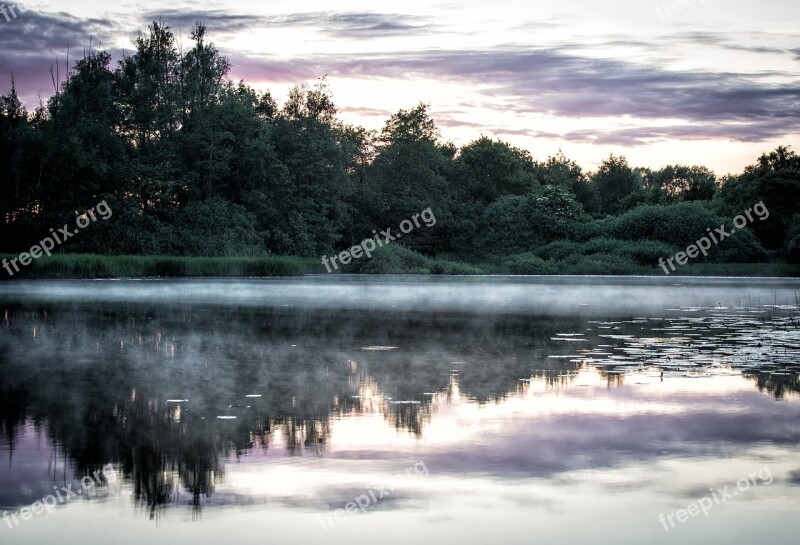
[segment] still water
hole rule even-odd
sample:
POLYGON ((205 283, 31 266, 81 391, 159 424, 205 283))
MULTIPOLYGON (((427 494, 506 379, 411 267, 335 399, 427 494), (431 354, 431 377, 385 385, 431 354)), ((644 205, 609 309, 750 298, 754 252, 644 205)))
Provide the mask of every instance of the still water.
POLYGON ((244 281, 153 280, 12 282, 0 283, 0 454, 0 544, 79 543, 382 543, 625 544, 660 543, 797 544, 800 517, 800 281, 783 279, 561 278, 425 278, 336 276, 244 281))

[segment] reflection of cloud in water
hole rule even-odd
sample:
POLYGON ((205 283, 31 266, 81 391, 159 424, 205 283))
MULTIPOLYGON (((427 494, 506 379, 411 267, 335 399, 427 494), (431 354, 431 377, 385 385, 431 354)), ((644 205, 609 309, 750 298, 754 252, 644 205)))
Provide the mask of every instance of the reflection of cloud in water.
MULTIPOLYGON (((47 459, 57 454, 73 474, 84 475, 111 461, 120 466, 138 504, 154 517, 165 504, 218 505, 257 504, 276 493, 286 505, 333 504, 359 487, 342 478, 317 487, 317 501, 290 494, 277 482, 264 482, 262 492, 232 489, 228 480, 231 467, 322 459, 359 479, 404 465, 411 453, 443 476, 484 476, 491 480, 558 479, 586 470, 612 470, 674 458, 734 457, 760 443, 789 448, 799 442, 796 308, 776 308, 753 295, 753 306, 720 308, 715 305, 741 296, 741 286, 732 280, 716 291, 700 281, 694 289, 663 286, 653 305, 667 297, 672 311, 648 311, 645 305, 626 315, 623 309, 650 296, 655 280, 633 279, 625 300, 598 319, 599 308, 573 312, 576 298, 589 297, 602 304, 620 296, 621 284, 578 285, 567 278, 561 287, 523 280, 501 285, 431 281, 416 285, 346 279, 343 286, 315 280, 263 282, 16 283, 0 285, 0 298, 30 300, 26 305, 7 301, 0 336, 0 449, 8 454, 12 470, 0 470, 0 504, 11 506, 31 502, 47 487, 47 459), (711 308, 680 308, 679 300, 695 298, 699 289, 716 300, 711 308), (386 297, 395 297, 400 310, 386 311, 386 297), (430 303, 449 311, 421 312, 430 303), (290 298, 295 307, 271 307, 290 298), (37 432, 49 439, 36 447, 37 432), (48 302, 63 296, 67 303, 48 302)), ((747 288, 755 295, 764 290, 761 283, 747 288)), ((646 485, 617 483, 619 489, 646 485)))

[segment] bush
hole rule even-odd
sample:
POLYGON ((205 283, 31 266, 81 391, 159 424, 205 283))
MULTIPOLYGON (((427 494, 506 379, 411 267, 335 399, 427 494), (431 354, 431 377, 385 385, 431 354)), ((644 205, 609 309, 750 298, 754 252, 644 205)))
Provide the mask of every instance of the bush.
POLYGON ((546 187, 536 192, 521 196, 509 196, 498 199, 485 209, 479 221, 479 229, 473 245, 481 256, 499 255, 503 256, 530 251, 537 246, 561 239, 570 239, 577 227, 583 220, 583 213, 580 205, 564 190, 554 187, 546 187))
POLYGON ((466 263, 449 261, 430 260, 429 263, 430 270, 432 274, 452 275, 482 275, 488 272, 478 266, 466 263))
POLYGON ((551 275, 557 273, 557 268, 552 262, 543 260, 532 252, 512 255, 504 261, 503 265, 507 267, 511 273, 523 275, 551 275))
MULTIPOLYGON (((21 269, 13 278, 45 278, 50 279, 75 278, 173 277, 234 277, 295 276, 302 275, 302 265, 294 258, 278 257, 241 258, 233 257, 207 258, 160 256, 103 256, 80 254, 55 254, 49 257, 44 256, 35 260, 28 266, 21 269)), ((1 274, 0 278, 9 279, 8 274, 1 274)))
POLYGON ((597 237, 599 238, 594 238, 583 244, 583 255, 602 254, 618 254, 624 246, 630 242, 604 237, 597 237))
POLYGON ((534 250, 533 254, 545 260, 558 260, 565 259, 574 255, 582 255, 584 252, 582 243, 563 240, 559 240, 540 247, 534 250))
POLYGON ((371 258, 363 257, 352 261, 341 269, 342 272, 360 274, 431 274, 454 275, 471 275, 486 274, 485 270, 478 266, 459 262, 430 259, 417 252, 398 244, 392 243, 378 248, 373 252, 371 258))
POLYGON ((660 257, 668 258, 677 252, 678 248, 658 241, 648 240, 633 241, 616 239, 604 237, 596 237, 584 243, 580 243, 565 241, 557 241, 539 248, 533 253, 541 258, 559 261, 569 260, 574 257, 591 256, 597 254, 613 255, 627 259, 638 265, 647 266, 654 266, 660 257))
POLYGON ((642 240, 640 241, 624 241, 624 245, 619 248, 614 254, 623 256, 628 258, 639 265, 650 266, 657 264, 659 259, 663 257, 665 259, 677 253, 678 248, 659 241, 649 240, 642 240))
POLYGON ((791 263, 800 263, 800 214, 795 214, 792 218, 790 225, 787 231, 786 244, 786 253, 787 261, 791 263))
POLYGON ((179 210, 174 219, 174 236, 170 238, 172 247, 169 252, 171 255, 192 256, 262 256, 266 254, 263 237, 257 231, 254 218, 242 207, 218 198, 213 198, 208 200, 191 203, 179 210))
POLYGON ((628 258, 609 254, 595 254, 590 256, 577 256, 563 261, 557 264, 559 271, 563 274, 604 275, 615 275, 636 274, 644 272, 648 272, 628 258))
POLYGON ((391 243, 380 247, 375 250, 370 258, 364 257, 352 260, 349 264, 342 267, 342 272, 362 274, 430 274, 429 260, 421 254, 398 244, 391 243))
POLYGON ((749 229, 738 229, 732 235, 710 249, 708 259, 711 262, 722 263, 751 263, 764 261, 767 255, 766 251, 755 236, 754 232, 749 229))
POLYGON ((787 260, 789 263, 800 264, 800 235, 791 240, 788 245, 787 250, 787 260))
POLYGON ((680 203, 666 206, 654 205, 642 206, 624 214, 617 218, 609 220, 604 226, 607 233, 618 239, 631 240, 656 240, 679 247, 684 248, 706 234, 706 229, 718 227, 723 223, 723 219, 701 204, 694 203, 680 203))

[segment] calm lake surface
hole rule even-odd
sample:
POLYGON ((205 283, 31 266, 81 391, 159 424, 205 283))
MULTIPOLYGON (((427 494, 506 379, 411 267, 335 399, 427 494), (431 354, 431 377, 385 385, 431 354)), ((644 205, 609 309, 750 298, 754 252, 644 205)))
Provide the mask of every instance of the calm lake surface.
POLYGON ((800 514, 800 281, 787 279, 591 278, 458 278, 333 276, 261 280, 142 280, 7 282, 0 284, 0 496, 0 544, 294 543, 631 544, 656 543, 797 544, 800 514))

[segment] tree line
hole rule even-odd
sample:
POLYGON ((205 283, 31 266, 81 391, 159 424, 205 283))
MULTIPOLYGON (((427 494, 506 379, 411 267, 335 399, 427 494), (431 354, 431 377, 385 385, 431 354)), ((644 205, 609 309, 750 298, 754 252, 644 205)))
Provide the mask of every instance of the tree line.
POLYGON ((18 252, 103 199, 114 212, 114 220, 95 226, 64 247, 65 251, 104 254, 199 256, 328 255, 357 244, 375 229, 393 226, 430 207, 438 220, 435 229, 420 229, 401 241, 406 250, 470 262, 515 261, 529 268, 581 254, 648 265, 669 249, 684 247, 707 229, 763 201, 771 213, 770 220, 753 224, 707 259, 733 262, 800 261, 800 157, 786 146, 764 154, 739 174, 720 178, 703 166, 673 165, 658 169, 632 168, 624 157, 611 155, 592 173, 560 153, 543 161, 503 141, 483 136, 461 147, 443 140, 426 103, 396 112, 378 132, 342 122, 324 77, 314 87, 294 86, 284 104, 229 77, 231 64, 208 39, 206 28, 198 22, 191 34, 191 48, 183 51, 169 27, 155 22, 134 40, 135 49, 114 65, 106 51, 88 50, 71 68, 48 101, 30 112, 20 101, 14 87, 0 97, 0 252, 18 252))

